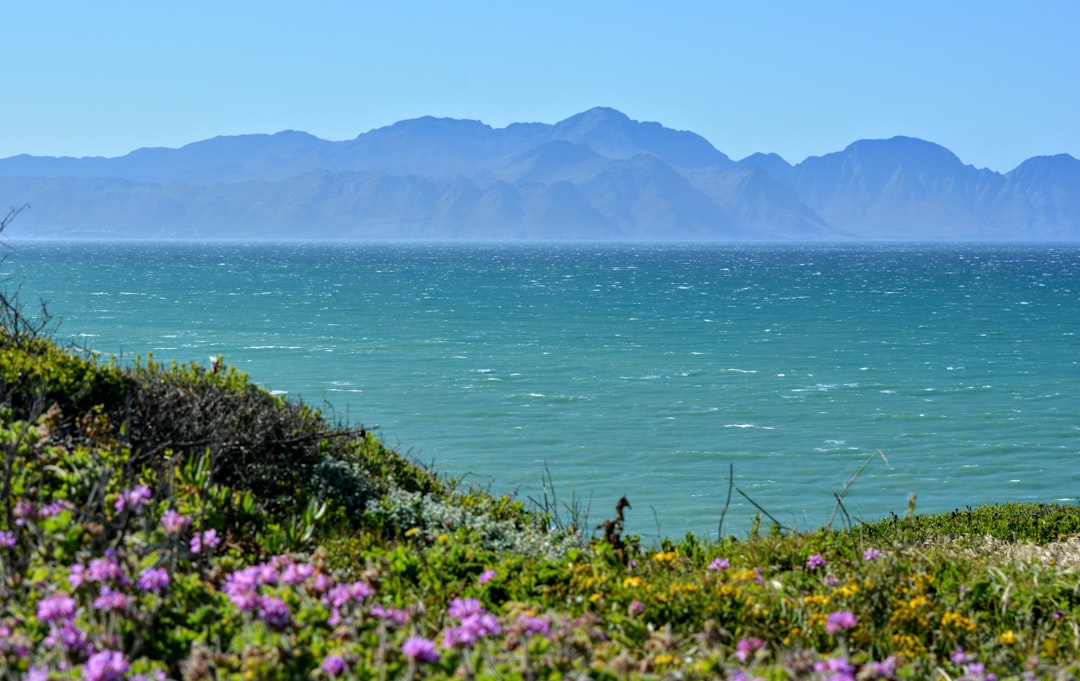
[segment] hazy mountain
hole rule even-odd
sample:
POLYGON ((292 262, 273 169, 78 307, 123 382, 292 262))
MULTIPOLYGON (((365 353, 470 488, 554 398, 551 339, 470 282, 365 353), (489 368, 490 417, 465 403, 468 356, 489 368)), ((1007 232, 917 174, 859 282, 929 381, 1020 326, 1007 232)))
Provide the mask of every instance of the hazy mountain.
POLYGON ((697 134, 633 120, 611 108, 595 108, 555 124, 519 123, 496 129, 477 121, 423 117, 372 130, 347 141, 326 141, 302 132, 217 137, 173 149, 147 147, 116 158, 61 158, 21 156, 0 159, 0 205, 31 205, 12 225, 12 235, 132 238, 331 238, 640 240, 823 239, 1080 239, 1080 162, 1068 155, 1032 158, 1005 175, 967 165, 942 146, 909 137, 856 141, 843 150, 792 165, 776 154, 756 153, 735 163, 697 134))

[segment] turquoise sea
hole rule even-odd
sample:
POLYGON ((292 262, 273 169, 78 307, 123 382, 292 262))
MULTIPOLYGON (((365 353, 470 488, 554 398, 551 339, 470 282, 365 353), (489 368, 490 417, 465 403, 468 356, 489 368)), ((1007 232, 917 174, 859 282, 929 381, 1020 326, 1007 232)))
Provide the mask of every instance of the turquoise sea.
MULTIPOLYGON (((627 529, 649 541, 690 532, 716 537, 732 469, 737 487, 785 525, 809 529, 826 522, 847 479, 876 454, 844 499, 849 515, 868 520, 906 511, 913 492, 920 513, 1012 500, 1075 503, 1080 492, 1080 245, 684 245, 329 243, 172 243, 15 241, 7 251, 1 273, 26 303, 44 299, 61 322, 58 335, 102 353, 204 362, 219 353, 260 384, 367 427, 414 458, 496 492, 540 499, 546 473, 559 503, 578 499, 593 526, 605 518, 622 494, 632 502, 627 529)), ((736 492, 724 522, 724 533, 745 533, 757 510, 736 492)))

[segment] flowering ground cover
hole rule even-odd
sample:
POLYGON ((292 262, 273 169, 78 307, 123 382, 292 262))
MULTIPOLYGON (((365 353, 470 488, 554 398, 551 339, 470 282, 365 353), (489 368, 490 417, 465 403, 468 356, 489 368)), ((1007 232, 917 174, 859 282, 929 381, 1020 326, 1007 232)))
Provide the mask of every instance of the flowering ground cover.
POLYGON ((692 536, 643 547, 635 537, 592 537, 594 523, 465 488, 409 461, 369 433, 326 421, 316 410, 271 396, 234 371, 144 362, 125 369, 59 348, 49 341, 6 332, 0 343, 0 679, 385 679, 430 678, 551 679, 575 678, 766 679, 1060 679, 1080 675, 1080 588, 1076 542, 1080 515, 1074 507, 1008 504, 930 517, 911 515, 844 529, 789 535, 778 528, 708 543, 692 536))

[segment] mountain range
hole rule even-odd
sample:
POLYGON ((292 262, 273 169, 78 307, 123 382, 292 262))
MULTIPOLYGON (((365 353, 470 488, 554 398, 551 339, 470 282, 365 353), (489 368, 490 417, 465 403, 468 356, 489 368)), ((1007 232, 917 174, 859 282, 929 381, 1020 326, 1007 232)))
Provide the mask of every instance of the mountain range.
POLYGON ((10 227, 12 236, 61 238, 262 239, 621 240, 1026 240, 1080 241, 1080 161, 1066 154, 1030 158, 1005 174, 967 165, 941 145, 909 137, 856 141, 843 150, 791 164, 775 154, 757 153, 736 162, 694 132, 673 130, 654 122, 638 122, 611 108, 594 108, 554 124, 518 123, 496 129, 477 121, 423 117, 372 130, 348 141, 327 141, 300 131, 218 137, 175 148, 143 148, 120 157, 39 157, 23 155, 0 159, 0 206, 29 206, 10 227))

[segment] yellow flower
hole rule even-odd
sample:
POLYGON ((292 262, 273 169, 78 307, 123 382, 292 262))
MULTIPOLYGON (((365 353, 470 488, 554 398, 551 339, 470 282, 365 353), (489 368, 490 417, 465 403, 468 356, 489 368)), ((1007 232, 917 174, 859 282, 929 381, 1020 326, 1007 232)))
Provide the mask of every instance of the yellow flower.
POLYGON ((662 562, 673 562, 677 557, 677 553, 674 551, 669 551, 667 552, 659 552, 653 555, 653 561, 664 563, 662 562))
POLYGON ((629 576, 624 579, 623 584, 623 588, 636 588, 642 585, 642 578, 635 576, 629 576))
POLYGON ((589 601, 594 603, 599 601, 603 597, 598 593, 594 593, 589 596, 589 601))
POLYGON ((971 633, 975 632, 977 628, 976 624, 970 619, 958 613, 952 612, 947 612, 942 615, 941 622, 944 627, 952 626, 958 629, 964 630, 971 633))
POLYGON ((660 654, 655 657, 654 660, 657 665, 665 665, 670 664, 674 661, 674 657, 669 654, 660 654))
POLYGON ((998 641, 1005 645, 1012 645, 1016 643, 1017 639, 1016 635, 1011 629, 1004 632, 998 636, 998 641))

